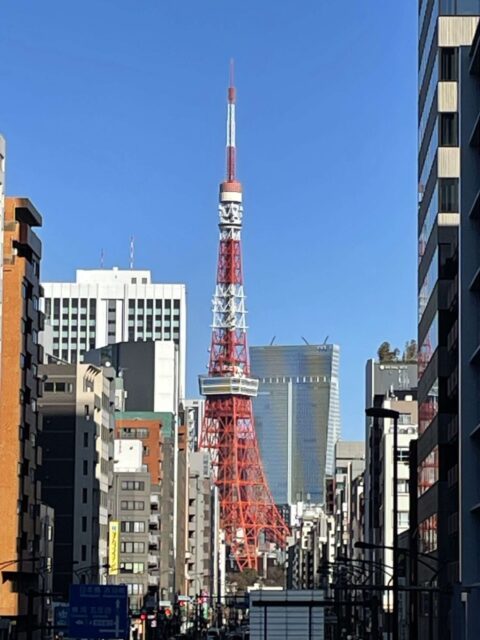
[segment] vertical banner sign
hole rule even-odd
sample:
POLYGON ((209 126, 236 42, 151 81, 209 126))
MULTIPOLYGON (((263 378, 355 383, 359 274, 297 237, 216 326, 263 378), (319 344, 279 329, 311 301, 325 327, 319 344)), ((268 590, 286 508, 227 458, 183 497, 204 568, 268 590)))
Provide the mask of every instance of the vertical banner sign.
POLYGON ((109 575, 118 575, 119 569, 119 545, 120 541, 119 528, 119 521, 110 521, 109 526, 109 575))

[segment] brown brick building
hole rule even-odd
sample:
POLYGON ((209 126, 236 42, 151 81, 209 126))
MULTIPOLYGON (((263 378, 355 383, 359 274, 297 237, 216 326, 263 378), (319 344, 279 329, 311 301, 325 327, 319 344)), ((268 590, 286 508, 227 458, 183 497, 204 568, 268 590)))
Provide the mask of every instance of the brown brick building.
POLYGON ((37 406, 39 392, 38 365, 42 358, 42 350, 38 343, 38 333, 43 327, 43 316, 39 311, 41 242, 32 229, 42 225, 42 217, 27 198, 5 198, 3 289, 3 319, 2 324, 3 346, 1 357, 0 450, 2 469, 0 476, 0 565, 3 569, 0 584, 0 616, 14 619, 20 638, 26 625, 27 601, 26 594, 30 588, 38 589, 38 577, 45 569, 39 556, 41 531, 40 511, 41 489, 36 470, 41 463, 41 451, 37 445, 40 427, 37 406))

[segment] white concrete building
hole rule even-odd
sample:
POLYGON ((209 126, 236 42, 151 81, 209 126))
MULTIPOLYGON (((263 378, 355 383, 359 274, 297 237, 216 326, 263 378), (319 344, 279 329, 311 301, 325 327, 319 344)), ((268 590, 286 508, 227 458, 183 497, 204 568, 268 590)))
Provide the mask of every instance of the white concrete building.
POLYGON ((53 327, 52 355, 68 362, 82 362, 86 351, 115 343, 152 340, 172 342, 179 346, 180 395, 184 396, 185 382, 186 333, 186 289, 184 284, 156 284, 151 282, 151 272, 147 270, 123 270, 116 267, 109 269, 76 270, 76 282, 44 282, 44 308, 46 319, 53 327))
MULTIPOLYGON (((398 476, 397 492, 398 498, 398 535, 409 528, 409 444, 412 439, 418 439, 418 422, 417 401, 410 395, 405 395, 401 401, 395 397, 384 400, 383 408, 399 411, 397 464, 398 476)), ((395 488, 393 484, 394 462, 393 436, 394 428, 392 419, 383 419, 383 432, 380 444, 380 477, 382 497, 380 511, 381 533, 381 544, 387 547, 393 547, 393 500, 395 488)), ((381 562, 387 567, 393 567, 393 550, 388 548, 381 551, 381 562)), ((392 599, 384 595, 384 610, 391 610, 393 606, 392 599)), ((392 570, 388 568, 385 572, 385 585, 391 580, 392 570)))

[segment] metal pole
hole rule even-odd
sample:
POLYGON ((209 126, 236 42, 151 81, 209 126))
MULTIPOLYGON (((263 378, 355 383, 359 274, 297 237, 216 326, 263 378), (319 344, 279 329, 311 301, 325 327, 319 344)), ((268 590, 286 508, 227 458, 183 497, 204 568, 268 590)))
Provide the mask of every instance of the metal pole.
POLYGON ((394 426, 393 439, 393 454, 394 458, 393 473, 393 483, 394 487, 393 500, 393 590, 393 640, 399 640, 399 606, 398 555, 398 463, 397 459, 398 451, 398 417, 393 417, 394 426))
POLYGON ((433 640, 434 636, 433 629, 433 597, 433 591, 429 591, 429 640, 433 640))

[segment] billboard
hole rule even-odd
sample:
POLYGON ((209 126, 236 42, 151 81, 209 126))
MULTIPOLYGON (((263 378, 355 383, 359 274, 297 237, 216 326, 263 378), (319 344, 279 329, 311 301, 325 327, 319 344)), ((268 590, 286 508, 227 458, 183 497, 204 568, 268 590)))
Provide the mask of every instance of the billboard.
POLYGON ((109 575, 118 575, 119 571, 119 559, 120 537, 120 529, 118 521, 110 521, 109 526, 109 575))

